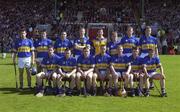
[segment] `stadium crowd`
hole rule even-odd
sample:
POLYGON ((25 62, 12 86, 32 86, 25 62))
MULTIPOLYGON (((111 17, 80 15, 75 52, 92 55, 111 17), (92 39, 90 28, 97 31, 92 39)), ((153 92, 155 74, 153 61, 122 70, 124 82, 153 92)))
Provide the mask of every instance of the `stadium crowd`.
MULTIPOLYGON (((59 33, 65 30, 67 31, 69 37, 72 38, 76 37, 79 26, 86 27, 88 23, 115 23, 114 27, 118 32, 119 34, 123 34, 121 28, 122 27, 119 23, 136 23, 133 10, 129 6, 127 0, 112 0, 109 3, 108 0, 99 1, 89 0, 90 1, 82 0, 72 0, 74 1, 66 0, 57 0, 57 14, 55 18, 54 11, 55 13, 54 4, 54 0, 25 0, 27 1, 19 0, 0 0, 0 24, 1 24, 0 28, 1 32, 0 31, 1 39, 1 51, 8 51, 11 49, 13 40, 17 38, 18 32, 16 31, 23 26, 27 28, 30 34, 36 28, 37 24, 48 24, 52 25, 51 34, 50 32, 50 37, 54 38, 54 35, 59 35, 59 33), (66 25, 70 22, 71 24, 66 25)), ((145 0, 145 18, 146 24, 151 24, 153 29, 153 33, 156 37, 160 37, 159 40, 159 51, 163 54, 179 54, 180 50, 180 41, 179 37, 180 33, 179 24, 180 24, 179 19, 179 10, 180 4, 177 0, 169 1, 149 0, 145 0)))

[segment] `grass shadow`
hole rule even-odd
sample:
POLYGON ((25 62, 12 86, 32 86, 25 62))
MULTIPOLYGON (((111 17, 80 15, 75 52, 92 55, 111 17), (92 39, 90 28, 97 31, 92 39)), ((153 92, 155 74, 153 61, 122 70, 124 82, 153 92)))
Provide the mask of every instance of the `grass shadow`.
POLYGON ((4 94, 13 94, 18 93, 20 95, 25 95, 34 94, 34 89, 32 89, 24 88, 21 92, 20 90, 15 88, 10 88, 6 87, 4 88, 0 88, 0 91, 4 94))

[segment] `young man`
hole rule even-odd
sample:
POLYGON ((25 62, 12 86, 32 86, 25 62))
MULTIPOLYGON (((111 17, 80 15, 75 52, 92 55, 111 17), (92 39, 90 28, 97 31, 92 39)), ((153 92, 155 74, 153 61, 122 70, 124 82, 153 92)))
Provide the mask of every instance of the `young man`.
MULTIPOLYGON (((140 83, 138 84, 142 84, 141 77, 142 77, 141 72, 142 74, 142 59, 139 55, 139 49, 140 48, 136 47, 131 48, 133 49, 132 54, 128 59, 128 63, 129 62, 131 67, 130 71, 129 78, 128 78, 130 82, 131 94, 132 97, 136 96, 135 95, 134 88, 134 84, 133 79, 137 79, 135 80, 136 82, 139 77, 140 79, 140 83)), ((141 91, 138 91, 138 95, 140 96, 142 95, 141 91)), ((139 87, 137 84, 138 88, 139 88, 139 87)), ((141 87, 143 86, 141 85, 140 85, 141 87)))
POLYGON ((77 60, 78 57, 82 55, 82 52, 84 48, 88 45, 90 46, 89 40, 88 37, 85 36, 85 28, 80 28, 79 33, 79 38, 75 39, 74 44, 74 54, 77 60))
POLYGON ((87 81, 84 82, 86 82, 87 90, 86 90, 89 95, 91 94, 90 92, 92 91, 90 91, 92 88, 93 94, 91 95, 96 95, 96 77, 97 77, 94 73, 95 62, 93 56, 90 55, 90 48, 86 46, 83 50, 83 55, 79 57, 77 63, 78 63, 77 82, 77 87, 80 92, 81 86, 81 78, 82 78, 87 81))
POLYGON ((31 63, 33 64, 35 63, 34 48, 32 40, 28 39, 27 38, 26 36, 27 34, 25 29, 22 29, 20 32, 20 38, 16 40, 16 41, 14 45, 14 50, 13 50, 15 54, 12 56, 14 56, 13 59, 14 64, 16 64, 16 54, 17 52, 18 60, 19 76, 20 85, 19 89, 22 90, 23 88, 23 76, 24 68, 26 68, 27 76, 28 88, 31 88, 31 76, 30 71, 31 63))
POLYGON ((42 81, 43 79, 47 79, 45 80, 50 81, 52 78, 54 90, 56 90, 55 92, 57 93, 59 86, 59 84, 57 83, 59 83, 57 79, 59 78, 58 74, 56 73, 57 67, 57 65, 59 58, 54 52, 54 48, 51 46, 49 46, 48 49, 48 55, 44 58, 43 59, 41 63, 41 67, 43 68, 43 71, 37 74, 36 77, 37 88, 37 92, 36 96, 38 97, 42 97, 44 92, 43 90, 42 81))
POLYGON ((160 62, 159 56, 158 58, 155 54, 156 50, 154 49, 149 49, 149 55, 144 58, 143 61, 143 67, 147 81, 146 84, 147 82, 147 86, 146 90, 147 88, 145 95, 148 96, 149 96, 149 79, 151 79, 160 80, 161 94, 162 97, 168 96, 166 95, 165 86, 165 77, 162 65, 160 62), (159 68, 160 69, 160 73, 159 73, 155 71, 159 68))
POLYGON ((143 58, 148 55, 149 49, 155 49, 155 53, 158 57, 158 52, 157 43, 158 43, 156 38, 152 36, 151 35, 152 30, 150 26, 146 26, 145 31, 145 35, 140 38, 139 43, 140 49, 141 51, 140 52, 141 54, 139 55, 143 58))
POLYGON ((132 53, 132 48, 138 46, 138 41, 136 37, 134 36, 133 35, 133 31, 134 33, 133 28, 134 27, 128 26, 127 25, 127 30, 126 31, 127 35, 126 36, 122 38, 120 43, 123 47, 123 53, 127 56, 129 57, 132 53))
MULTIPOLYGON (((159 54, 158 55, 158 50, 157 46, 158 42, 156 38, 152 36, 151 35, 152 30, 150 26, 146 26, 145 31, 145 35, 141 37, 139 41, 139 45, 141 49, 140 54, 141 52, 140 57, 142 57, 143 58, 148 55, 149 49, 155 49, 155 55, 158 56, 159 54)), ((154 88, 154 86, 152 82, 152 80, 150 80, 150 88, 154 88)))
POLYGON ((106 46, 107 44, 107 39, 102 35, 104 34, 103 29, 99 29, 97 33, 97 37, 96 38, 92 40, 93 54, 96 55, 100 54, 101 48, 102 45, 106 46))
POLYGON ((37 69, 38 73, 41 71, 40 64, 42 62, 43 58, 48 57, 48 46, 52 46, 52 41, 51 40, 47 38, 47 33, 44 29, 41 33, 41 38, 40 38, 36 41, 34 42, 35 52, 36 50, 35 54, 36 52, 36 57, 37 69))
POLYGON ((70 81, 69 88, 67 92, 70 97, 73 93, 73 89, 75 88, 75 84, 76 70, 77 63, 75 58, 73 56, 72 58, 71 50, 68 48, 66 48, 64 56, 60 59, 58 63, 59 68, 58 75, 59 73, 61 77, 59 77, 59 81, 60 80, 64 78, 66 79, 66 78, 70 79, 70 81))
POLYGON ((55 52, 59 57, 65 56, 64 55, 66 48, 67 48, 71 49, 73 47, 71 41, 67 39, 67 34, 64 30, 61 34, 61 37, 56 40, 54 44, 55 52))
MULTIPOLYGON (((115 94, 117 97, 118 93, 118 79, 120 78, 122 81, 124 78, 125 82, 125 86, 126 86, 125 88, 127 88, 128 82, 128 78, 130 71, 130 65, 127 61, 127 55, 126 57, 123 53, 123 48, 120 44, 117 48, 117 54, 111 57, 110 69, 111 69, 114 86, 115 94)), ((124 89, 124 84, 121 85, 122 93, 121 93, 122 95, 126 94, 126 90, 124 89)))
POLYGON ((95 56, 95 73, 96 73, 99 80, 100 80, 100 84, 101 92, 103 95, 107 95, 107 92, 106 92, 104 83, 107 79, 109 82, 109 87, 108 92, 111 96, 112 77, 110 73, 109 66, 111 58, 106 52, 106 47, 105 45, 101 45, 100 50, 101 51, 100 54, 95 56))
POLYGON ((113 31, 112 33, 111 40, 108 44, 107 46, 108 48, 108 52, 110 55, 111 56, 118 54, 117 53, 117 48, 120 43, 118 39, 118 36, 117 31, 113 31))

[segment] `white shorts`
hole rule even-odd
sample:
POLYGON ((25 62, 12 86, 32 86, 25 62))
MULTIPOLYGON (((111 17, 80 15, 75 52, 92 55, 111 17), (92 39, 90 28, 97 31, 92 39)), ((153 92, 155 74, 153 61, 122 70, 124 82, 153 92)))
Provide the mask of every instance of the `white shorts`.
POLYGON ((147 56, 148 56, 149 53, 141 53, 140 57, 143 58, 147 56))
POLYGON ((24 58, 18 58, 18 67, 21 68, 30 68, 31 66, 31 57, 26 57, 24 58))
POLYGON ((122 77, 125 73, 126 72, 116 72, 118 76, 118 77, 122 77))
POLYGON ((152 78, 154 75, 159 74, 157 72, 153 72, 148 74, 149 78, 152 78))
POLYGON ((105 76, 107 75, 107 71, 99 71, 100 73, 100 75, 105 76))
POLYGON ((125 53, 124 55, 128 57, 129 57, 133 54, 131 53, 125 53))
POLYGON ((36 58, 36 61, 39 63, 41 63, 43 59, 44 58, 36 58))

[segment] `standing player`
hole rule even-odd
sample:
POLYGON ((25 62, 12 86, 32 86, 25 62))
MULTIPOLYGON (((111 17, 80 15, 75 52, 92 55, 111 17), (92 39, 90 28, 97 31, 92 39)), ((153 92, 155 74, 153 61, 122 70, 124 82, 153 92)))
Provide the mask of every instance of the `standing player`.
POLYGON ((108 44, 108 46, 107 44, 109 54, 112 56, 117 54, 117 48, 120 43, 118 40, 118 36, 117 31, 113 31, 112 33, 111 40, 108 44))
POLYGON ((101 51, 100 54, 95 56, 95 73, 96 73, 98 78, 100 81, 100 83, 101 93, 105 95, 108 93, 106 92, 104 82, 107 80, 109 80, 109 87, 108 91, 110 95, 111 93, 112 81, 112 77, 110 73, 109 66, 111 58, 106 52, 106 47, 105 45, 101 45, 100 50, 101 51))
MULTIPOLYGON (((145 31, 145 35, 141 37, 139 41, 139 45, 141 49, 140 54, 141 52, 140 56, 143 58, 148 55, 149 49, 155 49, 155 55, 158 56, 158 52, 157 43, 158 43, 156 38, 152 36, 151 35, 152 30, 150 26, 146 26, 145 31)), ((150 80, 150 88, 154 88, 154 86, 152 82, 152 80, 150 80)))
POLYGON ((71 50, 68 48, 66 48, 64 56, 60 59, 58 63, 59 69, 59 71, 58 71, 61 77, 59 77, 59 81, 60 80, 63 78, 67 79, 66 78, 70 79, 70 82, 68 92, 67 90, 68 95, 72 96, 71 95, 73 94, 73 90, 75 87, 75 83, 76 71, 76 67, 77 63, 75 58, 73 56, 72 58, 71 50))
POLYGON ((56 72, 57 68, 57 65, 59 58, 55 53, 54 55, 54 48, 51 46, 49 46, 48 49, 48 55, 45 57, 43 59, 40 66, 43 68, 43 71, 38 73, 36 76, 37 86, 37 92, 36 96, 38 97, 42 97, 43 95, 43 93, 42 80, 45 79, 48 81, 52 80, 51 79, 53 80, 53 84, 54 90, 56 90, 57 93, 58 83, 57 78, 59 77, 56 72))
POLYGON ((158 51, 157 44, 158 43, 156 38, 152 36, 151 35, 152 30, 150 26, 146 26, 145 31, 145 35, 142 36, 139 41, 139 45, 141 49, 140 53, 142 54, 140 56, 143 58, 148 55, 149 49, 155 49, 155 55, 159 56, 158 55, 158 51))
POLYGON ((78 63, 77 81, 77 87, 80 92, 81 84, 81 79, 82 77, 85 81, 86 79, 87 85, 87 93, 90 94, 91 87, 92 87, 93 95, 96 95, 96 79, 97 75, 96 77, 94 73, 95 62, 93 56, 90 55, 90 51, 89 47, 85 47, 83 50, 83 55, 81 55, 78 59, 77 63, 78 63))
POLYGON ((20 38, 17 39, 14 45, 14 50, 13 50, 15 54, 13 55, 14 57, 13 56, 13 61, 16 65, 16 54, 17 52, 18 59, 19 75, 20 85, 19 89, 22 90, 23 88, 23 76, 24 68, 26 68, 27 76, 28 88, 31 88, 31 76, 30 71, 31 63, 33 64, 35 63, 34 48, 32 40, 28 39, 27 38, 26 36, 27 34, 25 29, 22 29, 20 32, 20 38))
POLYGON ((64 30, 61 34, 61 37, 57 39, 55 43, 54 42, 55 53, 60 57, 64 56, 64 55, 66 48, 72 49, 71 48, 73 47, 71 41, 67 39, 67 34, 64 30))
POLYGON ((89 45, 90 46, 89 40, 88 37, 85 36, 85 28, 80 28, 79 33, 79 38, 75 39, 74 44, 74 54, 76 58, 77 59, 81 54, 82 56, 82 52, 85 47, 85 46, 89 45))
MULTIPOLYGON (((130 65, 127 61, 127 55, 126 57, 123 53, 123 48, 120 44, 117 48, 117 54, 111 57, 110 69, 111 69, 113 81, 114 85, 115 95, 118 95, 118 80, 120 77, 122 81, 124 78, 125 82, 125 89, 126 87, 127 88, 129 76, 130 71, 131 67, 130 69, 130 65)), ((126 89, 125 91, 124 86, 122 83, 121 87, 122 85, 121 89, 122 87, 122 93, 120 94, 124 94, 126 93, 126 89)))
POLYGON ((44 29, 41 33, 41 38, 34 42, 35 52, 36 50, 36 55, 37 69, 38 73, 41 71, 40 66, 41 61, 42 63, 43 58, 47 57, 48 55, 48 46, 51 46, 52 45, 52 41, 51 40, 47 38, 47 33, 44 29))
POLYGON ((123 53, 127 56, 129 57, 132 53, 132 48, 138 46, 138 41, 136 37, 134 36, 133 35, 133 27, 129 26, 127 26, 127 32, 126 30, 127 35, 126 36, 122 38, 120 43, 123 47, 123 53))
POLYGON ((155 49, 149 49, 149 55, 145 57, 143 61, 144 67, 143 66, 145 74, 145 75, 147 79, 147 86, 145 95, 148 96, 149 96, 149 79, 151 79, 160 80, 161 94, 162 97, 166 97, 167 95, 166 96, 165 85, 165 77, 162 65, 160 62, 159 56, 158 58, 155 54, 155 49), (155 71, 159 68, 160 69, 160 73, 159 73, 155 71))
POLYGON ((107 39, 102 35, 104 34, 103 29, 99 29, 97 33, 97 37, 93 40, 92 41, 93 50, 95 51, 93 51, 94 53, 92 54, 96 55, 100 54, 101 47, 102 45, 105 46, 107 45, 107 39))

